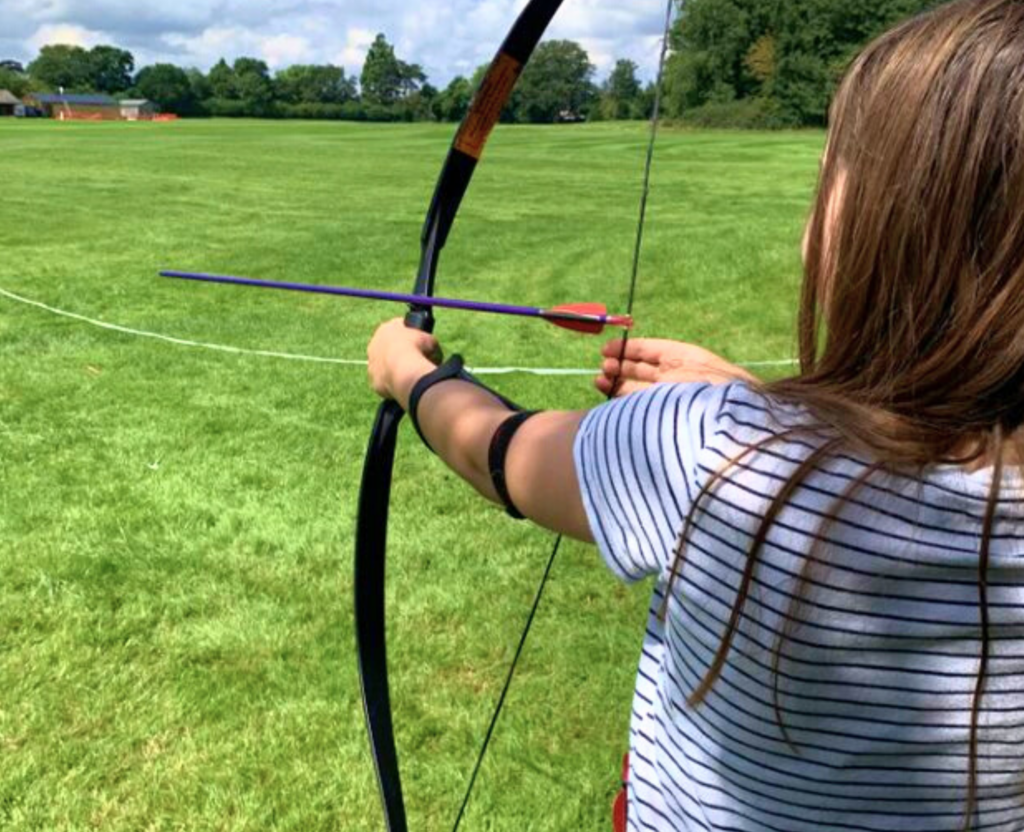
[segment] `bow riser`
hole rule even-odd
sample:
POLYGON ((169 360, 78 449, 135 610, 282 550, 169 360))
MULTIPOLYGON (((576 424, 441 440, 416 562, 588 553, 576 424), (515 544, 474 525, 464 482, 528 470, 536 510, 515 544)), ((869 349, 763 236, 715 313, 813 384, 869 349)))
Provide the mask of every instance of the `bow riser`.
POLYGON ((434 192, 421 235, 421 260, 413 294, 433 295, 437 263, 463 199, 488 140, 512 94, 526 63, 564 0, 535 0, 524 9, 493 60, 454 139, 434 192))

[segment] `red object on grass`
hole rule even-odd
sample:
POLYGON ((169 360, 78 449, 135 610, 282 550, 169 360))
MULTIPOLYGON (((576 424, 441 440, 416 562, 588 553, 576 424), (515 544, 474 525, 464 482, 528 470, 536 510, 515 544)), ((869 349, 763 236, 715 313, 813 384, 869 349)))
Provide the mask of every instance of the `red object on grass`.
POLYGON ((627 790, 629 757, 628 753, 623 757, 622 780, 622 786, 614 801, 612 810, 613 828, 614 832, 626 832, 627 828, 627 790))

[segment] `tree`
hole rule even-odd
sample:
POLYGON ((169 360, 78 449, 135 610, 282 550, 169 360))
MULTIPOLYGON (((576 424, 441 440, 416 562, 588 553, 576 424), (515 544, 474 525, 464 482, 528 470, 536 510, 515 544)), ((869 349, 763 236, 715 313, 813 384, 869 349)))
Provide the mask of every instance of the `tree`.
POLYGON ((263 60, 247 57, 240 57, 234 61, 233 68, 237 97, 251 107, 254 113, 262 110, 269 106, 274 100, 274 89, 267 64, 263 60))
POLYGON ((670 115, 678 116, 693 108, 712 102, 719 103, 745 97, 754 91, 756 86, 746 67, 745 60, 754 41, 762 33, 753 30, 748 0, 690 0, 672 32, 673 51, 665 69, 665 91, 666 109, 670 115))
POLYGON ((139 95, 156 103, 163 111, 183 115, 194 114, 198 108, 198 101, 188 74, 180 68, 170 64, 157 64, 141 69, 136 78, 135 89, 139 95))
POLYGON ((514 113, 518 121, 537 123, 549 123, 564 119, 584 118, 597 96, 597 92, 591 80, 595 70, 585 50, 575 42, 566 40, 553 40, 540 44, 523 74, 514 96, 514 113))
POLYGON ((135 59, 130 52, 108 45, 99 45, 88 51, 78 46, 62 45, 47 45, 42 48, 39 55, 28 67, 29 73, 36 82, 50 89, 64 89, 68 91, 114 93, 123 92, 131 86, 135 59))
POLYGON ((473 96, 473 87, 470 81, 462 76, 456 76, 442 92, 438 94, 434 102, 434 112, 437 119, 445 121, 460 122, 468 111, 473 96))
POLYGON ((439 95, 438 90, 429 83, 424 82, 420 88, 402 98, 396 105, 402 119, 406 121, 427 121, 436 119, 434 104, 439 95))
POLYGON ((638 67, 632 60, 618 60, 609 76, 602 87, 600 97, 600 112, 602 117, 608 119, 642 118, 641 86, 636 75, 638 67))
POLYGON ((777 65, 770 91, 788 117, 802 124, 821 125, 826 124, 828 104, 837 84, 852 59, 862 46, 900 20, 936 5, 938 0, 803 0, 799 3, 787 3, 780 6, 776 17, 777 65))
POLYGON ((132 84, 132 76, 134 69, 134 58, 131 52, 106 45, 97 45, 88 52, 89 84, 92 90, 110 94, 125 92, 132 84))
POLYGON ((279 99, 291 104, 343 104, 354 99, 357 93, 355 81, 346 76, 343 68, 330 65, 295 65, 278 72, 275 77, 274 85, 279 99))
POLYGON ((420 65, 416 64, 408 64, 403 61, 399 61, 400 93, 400 97, 404 98, 420 91, 422 85, 426 83, 427 77, 420 65))
POLYGON ((29 76, 21 72, 15 71, 5 66, 0 65, 0 89, 6 89, 19 98, 25 96, 31 89, 31 84, 29 76))
POLYGON ((779 63, 777 77, 773 85, 774 96, 781 104, 786 114, 797 124, 821 126, 826 124, 829 102, 837 80, 830 72, 827 63, 814 55, 802 53, 793 53, 782 58, 779 63))
POLYGON ((643 89, 637 99, 637 104, 638 118, 645 119, 653 118, 653 114, 655 102, 658 97, 658 89, 655 81, 650 81, 643 89))
POLYGON ((186 72, 191 90, 191 95, 194 101, 197 102, 197 107, 201 108, 201 103, 211 97, 212 91, 210 83, 206 76, 199 70, 195 68, 189 68, 186 72))
POLYGON ((774 36, 765 33, 751 47, 744 60, 745 65, 751 75, 761 83, 762 87, 770 87, 776 76, 778 63, 776 42, 774 36))
POLYGON ((44 87, 55 90, 59 89, 88 91, 90 86, 91 72, 89 53, 81 47, 66 45, 47 45, 42 48, 37 58, 29 64, 28 69, 30 76, 44 87))
POLYGON ((743 118, 752 122, 751 113, 774 124, 824 125, 828 103, 843 72, 864 44, 903 18, 938 4, 938 0, 755 0, 689 0, 672 31, 672 52, 665 74, 665 109, 669 116, 680 116, 705 107, 720 113, 746 114, 743 118))
POLYGON ((237 99, 237 91, 235 73, 222 57, 211 69, 206 80, 211 97, 219 99, 237 99))
POLYGON ((398 100, 409 80, 407 70, 403 70, 403 64, 396 57, 393 48, 388 42, 383 34, 378 34, 366 55, 360 78, 360 83, 363 99, 370 104, 389 105, 398 100))
MULTIPOLYGON (((204 107, 210 114, 229 117, 248 116, 260 117, 272 115, 274 110, 274 86, 266 62, 250 57, 238 57, 230 67, 223 58, 211 69, 206 81, 211 94, 204 102, 204 107)), ((192 77, 193 85, 199 80, 192 77)))

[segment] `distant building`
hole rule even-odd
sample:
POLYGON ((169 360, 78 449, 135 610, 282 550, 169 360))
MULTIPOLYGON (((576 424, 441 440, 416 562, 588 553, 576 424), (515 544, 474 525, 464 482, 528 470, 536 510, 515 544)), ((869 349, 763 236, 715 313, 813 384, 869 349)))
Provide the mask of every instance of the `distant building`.
POLYGON ((110 120, 120 120, 121 112, 118 102, 110 96, 94 94, 58 94, 36 93, 26 97, 26 103, 42 111, 45 116, 61 120, 87 120, 91 121, 110 120))
POLYGON ((151 101, 144 99, 125 99, 120 101, 120 108, 121 118, 127 121, 152 120, 157 113, 157 106, 151 101))
POLYGON ((18 108, 22 107, 22 102, 9 91, 5 89, 0 89, 0 117, 9 116, 14 116, 18 108))

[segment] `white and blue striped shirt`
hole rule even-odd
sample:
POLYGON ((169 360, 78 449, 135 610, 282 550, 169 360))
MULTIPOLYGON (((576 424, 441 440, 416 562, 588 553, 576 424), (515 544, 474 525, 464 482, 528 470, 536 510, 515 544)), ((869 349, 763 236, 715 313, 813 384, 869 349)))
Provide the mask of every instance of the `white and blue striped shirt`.
MULTIPOLYGON (((658 619, 678 535, 700 487, 747 448, 800 419, 799 410, 769 402, 742 383, 726 385, 662 385, 599 407, 586 416, 575 444, 576 465, 590 525, 606 563, 622 580, 656 579, 634 697, 630 739, 629 826, 630 830, 714 830, 726 832, 951 832, 962 828, 967 782, 970 712, 980 653, 977 557, 991 469, 974 473, 940 465, 921 479, 875 474, 827 528, 821 522, 865 464, 848 455, 820 464, 791 499, 769 532, 725 669, 703 704, 691 708, 685 701, 704 677, 725 631, 757 523, 781 486, 813 446, 784 438, 746 456, 701 503, 664 623, 658 619), (821 533, 822 542, 779 666, 779 703, 791 746, 782 734, 773 705, 773 654, 813 538, 821 533)), ((978 747, 980 813, 972 828, 994 832, 1024 831, 1024 486, 1017 472, 1006 477, 996 516, 989 574, 991 652, 978 747)))

